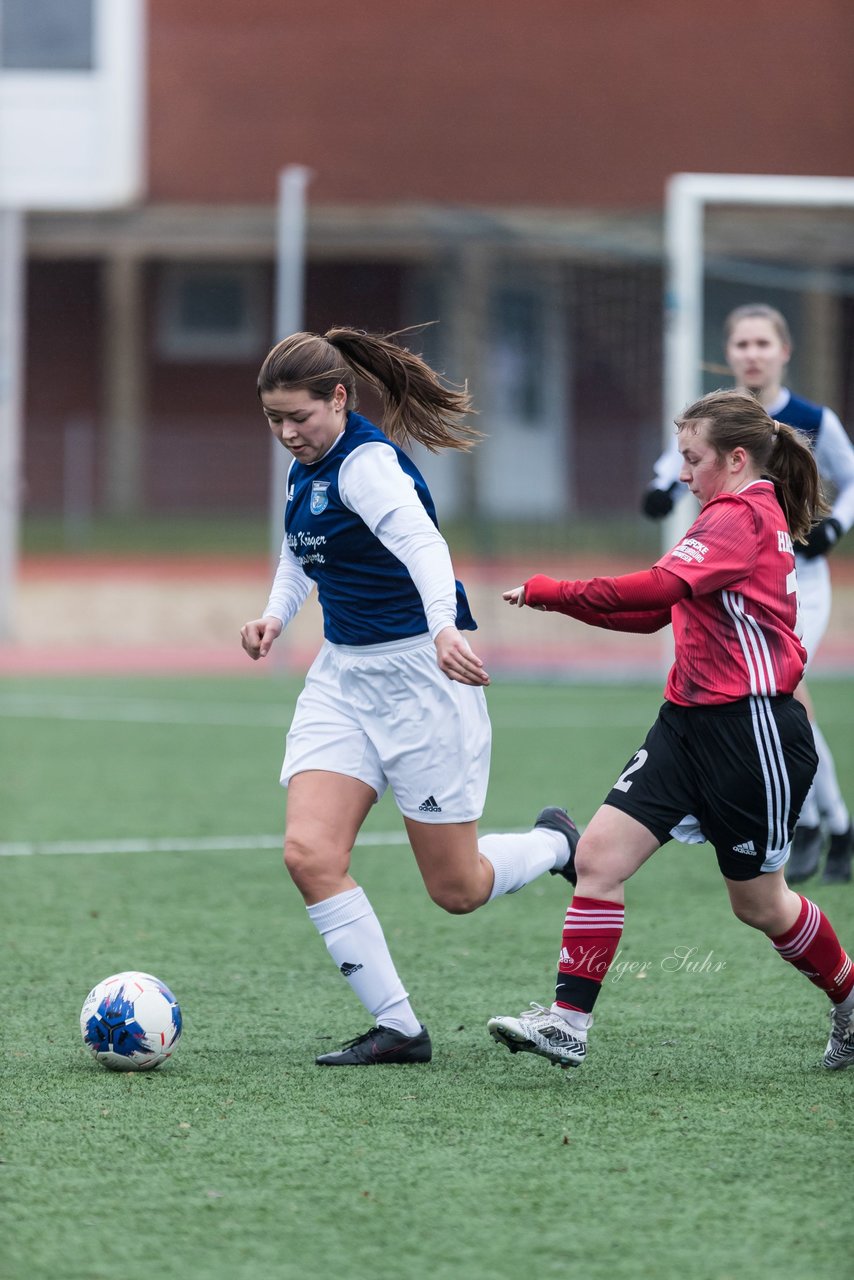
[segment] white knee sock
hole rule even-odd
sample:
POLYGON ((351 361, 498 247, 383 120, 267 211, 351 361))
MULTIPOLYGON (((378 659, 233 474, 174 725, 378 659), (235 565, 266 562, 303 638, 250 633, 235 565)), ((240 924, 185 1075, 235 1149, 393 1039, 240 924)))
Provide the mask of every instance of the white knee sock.
POLYGON ((830 834, 841 834, 847 830, 850 820, 850 816, 839 786, 832 753, 819 727, 814 722, 812 726, 818 760, 818 765, 814 783, 815 797, 819 813, 826 818, 830 834))
POLYGON ((357 997, 378 1023, 408 1035, 416 1035, 422 1027, 412 1009, 391 957, 379 922, 363 890, 357 887, 307 907, 309 915, 322 937, 333 960, 357 997))
POLYGON ((568 849, 566 839, 561 833, 541 826, 529 832, 516 834, 492 834, 479 837, 478 845, 480 853, 492 864, 494 871, 494 881, 489 900, 504 894, 517 892, 534 879, 566 859, 568 849))

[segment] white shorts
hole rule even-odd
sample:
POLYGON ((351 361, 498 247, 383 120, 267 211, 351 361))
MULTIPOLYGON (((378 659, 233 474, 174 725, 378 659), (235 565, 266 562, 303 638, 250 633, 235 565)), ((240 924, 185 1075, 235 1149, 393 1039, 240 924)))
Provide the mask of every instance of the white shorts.
POLYGON ((831 609, 831 588, 830 573, 826 557, 822 556, 807 560, 797 555, 796 560, 799 606, 799 619, 802 631, 802 642, 807 652, 807 670, 815 655, 827 628, 831 609))
POLYGON ((389 784, 401 814, 424 823, 453 823, 477 820, 482 814, 487 790, 491 745, 491 728, 483 688, 452 682, 438 667, 435 647, 428 634, 386 644, 361 647, 324 644, 309 670, 288 735, 280 782, 285 787, 295 774, 308 770, 326 770, 360 779, 374 789, 379 800, 389 784))

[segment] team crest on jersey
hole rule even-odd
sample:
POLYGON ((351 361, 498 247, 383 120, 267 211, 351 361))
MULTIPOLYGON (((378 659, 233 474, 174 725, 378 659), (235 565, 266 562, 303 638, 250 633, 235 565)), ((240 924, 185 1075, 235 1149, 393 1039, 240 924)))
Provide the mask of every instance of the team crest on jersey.
POLYGON ((329 486, 329 482, 317 481, 313 481, 312 486, 310 500, 310 511, 312 515, 319 515, 328 507, 328 498, 327 491, 329 486))

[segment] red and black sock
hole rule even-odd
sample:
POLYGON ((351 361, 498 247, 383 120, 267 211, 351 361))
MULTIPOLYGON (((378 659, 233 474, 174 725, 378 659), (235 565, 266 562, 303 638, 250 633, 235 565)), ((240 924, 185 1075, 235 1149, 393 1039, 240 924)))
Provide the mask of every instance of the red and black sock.
POLYGON ((564 926, 557 981, 555 1003, 561 1007, 590 1013, 599 994, 601 986, 618 948, 623 929, 625 909, 622 904, 607 900, 583 897, 576 894, 567 911, 564 926))

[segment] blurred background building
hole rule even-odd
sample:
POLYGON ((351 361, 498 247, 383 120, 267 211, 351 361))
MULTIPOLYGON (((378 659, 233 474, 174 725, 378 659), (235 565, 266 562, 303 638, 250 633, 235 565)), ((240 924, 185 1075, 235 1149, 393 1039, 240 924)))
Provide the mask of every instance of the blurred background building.
MULTIPOLYGON (((144 143, 139 197, 118 209, 31 212, 26 219, 26 304, 23 471, 25 516, 57 516, 70 504, 118 517, 218 514, 267 516, 269 447, 253 390, 258 365, 273 339, 277 175, 288 164, 309 167, 304 327, 320 331, 336 323, 383 331, 438 320, 412 343, 453 380, 469 379, 488 440, 470 459, 428 459, 424 464, 445 518, 543 520, 633 514, 662 440, 663 202, 666 179, 677 171, 848 175, 852 167, 854 7, 835 0, 757 0, 695 5, 679 0, 425 0, 414 6, 388 0, 148 0, 139 52, 143 67, 144 143)), ((854 420, 854 241, 851 212, 721 208, 707 218, 706 362, 720 364, 720 320, 731 306, 760 297, 783 307, 796 334, 795 385, 854 420)), ((2 74, 92 67, 93 0, 3 0, 2 74), (74 12, 80 39, 55 41, 56 21, 74 12)), ((727 381, 712 367, 707 387, 727 381)))

